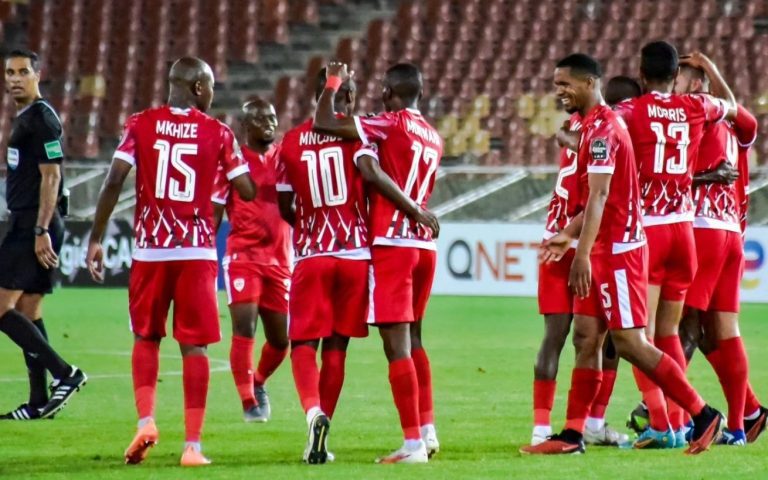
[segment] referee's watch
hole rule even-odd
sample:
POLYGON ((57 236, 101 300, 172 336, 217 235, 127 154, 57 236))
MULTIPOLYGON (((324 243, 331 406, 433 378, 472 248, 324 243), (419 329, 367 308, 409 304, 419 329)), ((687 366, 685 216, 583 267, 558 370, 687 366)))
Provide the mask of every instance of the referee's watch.
POLYGON ((38 225, 34 227, 34 234, 37 236, 41 236, 46 234, 49 232, 48 229, 38 225))

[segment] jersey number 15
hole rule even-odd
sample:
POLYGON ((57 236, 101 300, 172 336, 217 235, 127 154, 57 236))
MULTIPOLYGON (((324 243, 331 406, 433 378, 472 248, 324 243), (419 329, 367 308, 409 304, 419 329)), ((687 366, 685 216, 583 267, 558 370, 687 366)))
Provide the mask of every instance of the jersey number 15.
POLYGON ((184 143, 179 143, 172 145, 167 141, 158 139, 154 145, 154 149, 158 151, 158 158, 155 189, 155 197, 161 199, 166 198, 166 186, 168 186, 167 198, 174 201, 191 203, 194 199, 194 189, 196 174, 194 170, 182 160, 182 156, 192 156, 198 154, 198 144, 184 143), (183 183, 175 178, 168 179, 169 163, 171 167, 184 178, 183 183))

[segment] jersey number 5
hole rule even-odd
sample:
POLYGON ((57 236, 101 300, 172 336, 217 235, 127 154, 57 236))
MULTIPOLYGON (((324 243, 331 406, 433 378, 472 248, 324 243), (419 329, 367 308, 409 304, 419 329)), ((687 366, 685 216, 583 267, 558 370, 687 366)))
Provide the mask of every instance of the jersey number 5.
POLYGON ((158 158, 155 197, 161 199, 166 198, 166 185, 169 185, 167 197, 171 200, 182 202, 192 202, 194 198, 194 189, 196 174, 194 170, 181 159, 186 155, 198 155, 198 144, 178 143, 171 146, 167 140, 157 140, 153 148, 158 151, 158 158), (169 163, 184 179, 183 183, 174 178, 168 179, 169 163))
POLYGON ((302 151, 301 160, 307 164, 310 191, 314 208, 320 208, 324 205, 329 206, 344 205, 347 200, 347 188, 342 149, 338 146, 321 149, 317 152, 310 150, 302 151), (322 180, 322 196, 320 186, 322 180), (318 169, 320 176, 318 180, 318 169))
POLYGON ((687 173, 687 148, 690 143, 689 124, 676 122, 669 123, 665 133, 663 124, 659 122, 651 122, 650 126, 657 138, 654 160, 654 173, 681 174, 687 173), (665 159, 665 149, 668 136, 676 141, 678 152, 671 157, 665 159))

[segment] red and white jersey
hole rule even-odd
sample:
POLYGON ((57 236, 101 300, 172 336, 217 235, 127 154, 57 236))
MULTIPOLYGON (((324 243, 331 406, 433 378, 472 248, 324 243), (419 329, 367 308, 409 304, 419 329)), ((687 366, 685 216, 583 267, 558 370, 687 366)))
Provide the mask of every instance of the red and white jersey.
POLYGON ((277 200, 276 185, 277 181, 276 162, 278 147, 274 145, 263 155, 243 145, 242 154, 249 167, 251 177, 257 187, 257 197, 251 201, 243 201, 237 192, 232 190, 230 182, 223 176, 219 177, 211 201, 226 206, 227 216, 231 225, 231 229, 227 239, 227 255, 231 261, 246 261, 266 265, 289 266, 291 261, 290 244, 290 226, 281 218, 277 200))
POLYGON ((734 184, 734 191, 739 212, 739 218, 741 233, 743 234, 746 228, 749 202, 748 190, 749 184, 749 152, 757 137, 758 124, 756 119, 747 109, 738 104, 737 114, 734 120, 728 123, 736 138, 738 147, 738 158, 737 163, 738 167, 739 177, 734 184))
MULTIPOLYGON (((391 177, 403 192, 418 204, 426 208, 434 186, 436 172, 442 156, 443 142, 437 131, 424 119, 419 111, 414 109, 405 109, 395 112, 388 112, 369 117, 359 116, 354 117, 360 139, 366 144, 377 146, 379 159, 382 170, 391 177)), ((391 202, 375 190, 369 193, 371 233, 374 245, 405 246, 436 250, 431 230, 419 224, 412 224, 411 220, 391 202)))
POLYGON ((597 252, 601 253, 610 252, 614 254, 624 253, 645 244, 645 236, 642 224, 637 168, 629 134, 622 119, 606 105, 598 105, 592 109, 582 122, 582 132, 578 155, 577 175, 580 183, 580 197, 584 208, 589 196, 588 173, 611 174, 610 187, 593 253, 597 252))
MULTIPOLYGON (((740 209, 736 196, 736 188, 734 184, 709 183, 697 186, 694 191, 695 217, 694 228, 712 228, 740 232, 740 209)), ((738 169, 738 144, 736 136, 731 126, 725 122, 706 126, 702 137, 695 168, 696 173, 714 169, 723 161, 727 161, 734 169, 738 169)))
POLYGON ((727 113, 726 102, 705 94, 694 94, 680 95, 652 92, 616 105, 616 110, 625 120, 631 137, 639 172, 644 225, 666 224, 693 220, 694 212, 691 190, 693 172, 704 125, 721 121, 727 113))
POLYGON ((313 132, 311 120, 307 120, 284 135, 277 162, 278 168, 277 190, 295 192, 296 222, 294 226, 293 241, 296 260, 322 255, 356 259, 370 259, 367 222, 367 207, 362 177, 355 164, 355 155, 360 152, 376 156, 375 152, 361 149, 361 143, 313 132))
POLYGON ((227 125, 193 108, 184 109, 162 106, 134 114, 127 120, 122 138, 113 156, 136 167, 136 201, 134 227, 136 242, 133 259, 144 261, 188 260, 198 259, 216 261, 215 238, 211 197, 218 175, 223 175, 229 180, 248 172, 248 167, 243 158, 234 135, 227 125))
MULTIPOLYGON (((560 166, 556 184, 551 198, 544 235, 545 241, 565 228, 572 219, 583 209, 579 196, 579 184, 577 174, 577 152, 563 147, 560 153, 560 166)), ((573 113, 570 118, 570 131, 581 131, 582 119, 580 113, 573 113)))

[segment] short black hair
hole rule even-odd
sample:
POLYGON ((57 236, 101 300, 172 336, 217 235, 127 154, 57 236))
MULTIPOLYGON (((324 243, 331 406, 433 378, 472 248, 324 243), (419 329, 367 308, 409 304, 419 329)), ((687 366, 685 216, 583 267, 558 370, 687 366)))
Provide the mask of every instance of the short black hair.
POLYGON ((574 53, 569 55, 557 62, 556 68, 570 68, 573 73, 590 76, 597 78, 602 77, 602 69, 598 61, 588 55, 581 53, 574 53))
MULTIPOLYGON (((315 82, 315 100, 319 99, 325 87, 327 79, 326 68, 324 67, 319 70, 319 71, 316 77, 315 82)), ((337 93, 340 92, 346 94, 347 91, 356 91, 356 86, 353 79, 350 78, 348 81, 342 83, 337 93)))
POLYGON ((385 77, 390 88, 393 94, 406 102, 412 102, 417 100, 422 93, 423 85, 422 75, 418 67, 411 63, 397 63, 386 70, 385 77))
POLYGON ((676 75, 679 64, 679 58, 677 50, 673 45, 665 41, 657 41, 646 44, 641 51, 641 65, 640 69, 642 74, 646 79, 654 81, 672 81, 676 75))
POLYGON ((615 76, 608 80, 605 90, 605 101, 612 106, 624 100, 637 97, 642 94, 642 89, 639 83, 633 78, 626 76, 615 76))
POLYGON ((5 57, 6 61, 11 58, 25 58, 29 59, 31 67, 35 71, 39 71, 39 58, 38 54, 33 51, 26 49, 12 49, 5 57))

